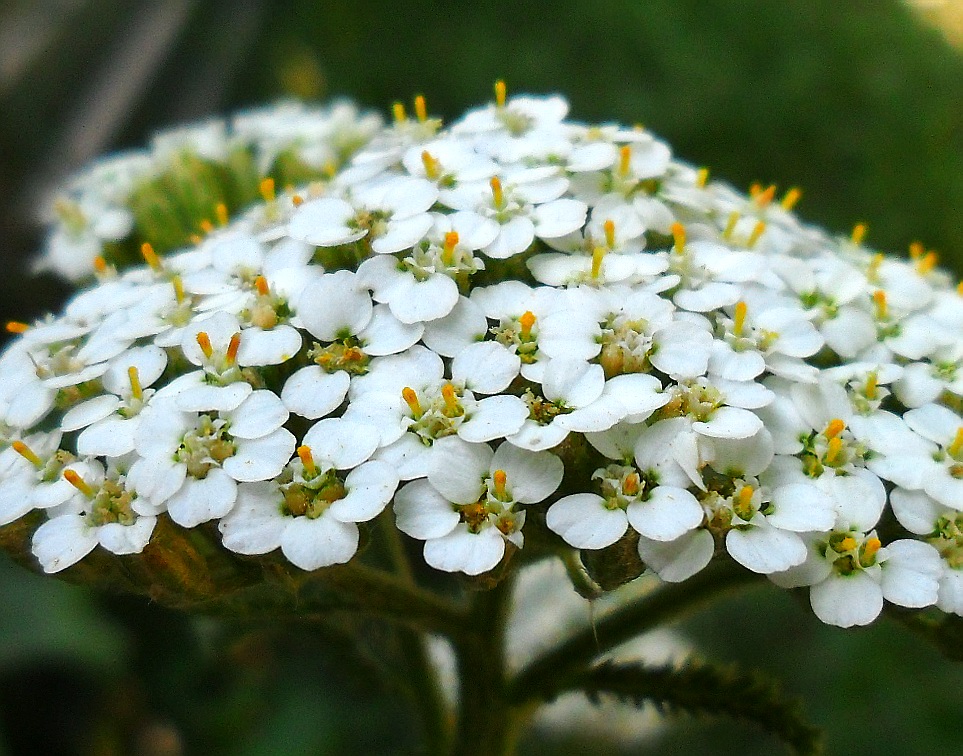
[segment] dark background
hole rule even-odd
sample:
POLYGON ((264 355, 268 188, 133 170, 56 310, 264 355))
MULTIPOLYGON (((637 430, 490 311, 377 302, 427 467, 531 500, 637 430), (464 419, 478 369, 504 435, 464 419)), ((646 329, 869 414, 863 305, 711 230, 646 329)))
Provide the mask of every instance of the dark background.
MULTIPOLYGON (((963 262, 963 61, 936 30, 922 25, 902 3, 877 0, 590 0, 466 3, 227 0, 0 0, 0 318, 26 320, 59 305, 68 290, 50 277, 28 278, 29 261, 42 242, 35 220, 50 187, 100 153, 145 142, 156 128, 292 94, 314 99, 343 94, 387 114, 391 101, 425 93, 432 114, 448 118, 491 97, 492 81, 504 77, 511 92, 564 93, 577 120, 642 123, 671 142, 677 154, 744 188, 752 181, 802 187, 801 215, 842 234, 867 221, 869 245, 901 254, 917 238, 959 271, 963 262)), ((0 754, 318 754, 391 753, 413 748, 419 733, 396 693, 375 687, 362 659, 305 631, 251 633, 162 610, 138 600, 97 596, 0 561, 0 754)), ((810 717, 828 729, 831 754, 877 750, 899 755, 957 752, 963 700, 960 669, 893 624, 853 632, 826 628, 783 592, 761 589, 718 607, 681 627, 707 657, 762 667, 779 677, 788 691, 805 696, 810 717)), ((683 719, 650 746, 651 753, 773 753, 779 744, 745 726, 683 719)), ((604 744, 543 736, 525 741, 524 754, 601 752, 604 744)))

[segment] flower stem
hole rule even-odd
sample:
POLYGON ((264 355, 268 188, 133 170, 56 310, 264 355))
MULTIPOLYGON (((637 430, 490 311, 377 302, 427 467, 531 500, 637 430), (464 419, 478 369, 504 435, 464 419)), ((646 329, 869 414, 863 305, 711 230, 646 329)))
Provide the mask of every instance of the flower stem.
POLYGON ((641 634, 679 618, 721 595, 759 581, 761 577, 730 562, 721 562, 682 583, 668 584, 638 601, 621 607, 601 617, 594 626, 583 629, 527 665, 509 685, 508 699, 517 705, 544 699, 565 686, 571 677, 578 675, 601 654, 641 634))

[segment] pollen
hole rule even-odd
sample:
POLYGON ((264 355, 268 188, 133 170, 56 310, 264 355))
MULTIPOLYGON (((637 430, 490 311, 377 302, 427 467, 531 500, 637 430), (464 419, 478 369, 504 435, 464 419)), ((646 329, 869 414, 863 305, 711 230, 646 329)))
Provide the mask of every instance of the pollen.
POLYGON ((434 181, 440 178, 441 174, 441 165, 439 161, 426 150, 421 152, 421 159, 428 179, 434 181))
POLYGON ((854 227, 851 236, 851 241, 853 245, 860 246, 865 238, 868 228, 865 223, 857 223, 854 227))
POLYGON ((867 399, 874 400, 878 397, 878 376, 876 372, 871 372, 867 377, 864 387, 864 391, 863 392, 867 399))
POLYGON ((93 499, 96 495, 95 489, 89 484, 75 471, 71 469, 68 469, 63 471, 63 477, 75 488, 89 498, 93 499))
POLYGON ((843 448, 843 441, 838 437, 834 437, 829 439, 828 447, 823 459, 827 465, 832 466, 838 463, 842 454, 843 448))
POLYGON ((794 187, 788 190, 781 201, 780 204, 783 209, 787 211, 791 211, 799 201, 802 195, 801 189, 794 187))
POLYGON ((26 332, 31 327, 27 324, 19 321, 8 321, 5 326, 6 332, 14 334, 21 334, 26 332))
POLYGON ((888 314, 888 310, 887 299, 885 291, 878 289, 872 294, 872 299, 876 309, 876 316, 878 320, 883 320, 887 318, 888 314))
POLYGON ((171 280, 175 295, 175 298, 178 303, 184 302, 185 294, 183 286, 183 282, 180 276, 174 276, 171 280))
POLYGON ((212 222, 208 219, 204 219, 200 221, 199 226, 200 230, 205 234, 210 234, 214 230, 214 226, 212 222))
POLYGON ((599 246, 594 248, 592 259, 591 275, 593 279, 598 279, 599 275, 600 275, 602 263, 606 254, 606 248, 599 246))
POLYGON ((291 199, 294 207, 296 208, 304 203, 304 198, 298 194, 294 194, 291 199))
POLYGON ((917 260, 915 266, 918 273, 922 275, 925 275, 933 271, 937 266, 939 262, 939 255, 934 251, 930 251, 917 260))
POLYGON ((14 451, 38 468, 43 466, 43 462, 37 454, 26 444, 19 440, 17 440, 12 442, 11 446, 14 451))
POLYGON ((141 246, 141 253, 145 261, 152 270, 160 271, 162 266, 160 260, 153 247, 149 242, 144 242, 141 246))
POLYGON ((736 336, 741 336, 743 332, 748 311, 748 307, 746 303, 740 300, 735 306, 733 331, 736 336))
POLYGON ((772 201, 776 192, 776 184, 771 184, 770 186, 754 195, 753 199, 759 208, 763 208, 769 205, 772 201))
POLYGON ((611 219, 607 219, 603 224, 603 229, 605 237, 606 243, 609 249, 614 249, 616 245, 615 228, 615 222, 611 219))
POLYGON ((750 248, 754 247, 757 242, 766 229, 766 223, 760 220, 756 224, 747 241, 747 247, 750 248))
POLYGON ((947 449, 947 451, 952 457, 957 458, 963 450, 963 427, 959 427, 956 432, 954 439, 947 449))
POLYGON ((703 167, 699 169, 698 168, 695 185, 700 188, 705 188, 709 175, 709 168, 703 167))
POLYGON ((493 479, 494 493, 497 499, 507 499, 506 487, 507 483, 507 475, 505 471, 500 469, 494 471, 492 479, 493 479))
POLYGON ((728 217, 726 226, 723 232, 723 238, 729 240, 734 232, 737 224, 741 217, 740 213, 737 211, 732 211, 728 217))
POLYGON ((313 457, 311 448, 306 445, 302 445, 297 448, 296 452, 305 470, 309 476, 313 477, 317 475, 317 468, 313 457))
POLYGON ((739 491, 736 498, 734 508, 737 515, 744 520, 750 520, 753 514, 752 501, 755 490, 752 485, 744 485, 739 491))
POLYGON ((196 340, 204 355, 208 360, 213 356, 213 348, 210 341, 209 335, 204 331, 197 333, 196 340))
POLYGON ((923 244, 917 240, 909 244, 909 253, 911 260, 917 261, 924 256, 926 250, 923 244))
POLYGON ((619 161, 618 174, 623 178, 629 175, 631 164, 632 149, 630 145, 625 145, 620 148, 619 153, 620 158, 619 161))
POLYGON ((445 234, 442 258, 443 262, 447 265, 450 266, 454 264, 454 251, 459 242, 460 238, 458 233, 454 231, 450 231, 445 234))
POLYGON ((492 191, 494 208, 501 209, 504 207, 505 201, 503 187, 501 181, 498 177, 492 177, 489 182, 492 191))
POLYGON ((238 333, 233 334, 230 340, 226 354, 226 359, 227 363, 232 365, 236 363, 238 351, 241 343, 241 335, 239 331, 238 333))
POLYGON ((860 550, 860 564, 865 567, 873 564, 876 556, 882 545, 880 539, 873 537, 866 540, 860 550))
POLYGON ((136 366, 130 366, 128 369, 128 376, 131 389, 131 396, 138 401, 143 398, 143 393, 138 370, 136 366))
POLYGON ((402 123, 406 121, 407 117, 406 111, 402 102, 395 102, 392 107, 393 116, 396 123, 402 123))
POLYGON ((634 496, 640 493, 641 483, 638 473, 632 472, 623 480, 622 489, 623 493, 629 496, 634 496))
POLYGON ((536 321, 536 317, 533 312, 527 311, 520 316, 519 321, 521 333, 521 337, 526 340, 531 339, 531 331, 536 321))
POLYGON ((878 280, 879 270, 884 260, 884 255, 881 253, 876 253, 872 258, 868 266, 866 276, 869 281, 874 282, 878 280))
POLYGON ((845 536, 836 544, 835 549, 838 553, 843 553, 854 550, 857 546, 856 540, 851 536, 845 536))
POLYGON ((216 205, 215 210, 215 215, 218 225, 222 227, 227 225, 229 221, 229 214, 228 209, 225 203, 221 202, 216 205))
POLYGON ((426 101, 424 95, 417 95, 414 99, 414 105, 416 117, 418 121, 424 123, 427 119, 426 101))
POLYGON ((830 420, 822 434, 828 439, 833 439, 840 435, 846 427, 844 421, 838 418, 830 420))
POLYGON ((454 386, 450 383, 446 383, 441 387, 441 392, 445 405, 445 409, 444 413, 450 417, 461 415, 463 411, 458 399, 454 386))
POLYGON ((495 82, 494 87, 496 107, 500 108, 505 108, 507 92, 505 81, 500 79, 495 82))
POLYGON ((679 254, 683 254, 685 250, 686 238, 686 234, 685 227, 679 222, 674 222, 671 227, 671 231, 674 241, 675 251, 679 254))
POLYGON ((263 275, 258 275, 254 281, 254 285, 259 295, 265 297, 269 296, 270 292, 267 280, 263 275))
POLYGON ((416 392, 411 387, 406 387, 402 389, 402 397, 403 399, 409 407, 413 415, 416 419, 421 417, 423 411, 416 392))
POLYGON ((270 177, 266 177, 259 182, 259 194, 266 203, 273 203, 276 199, 276 189, 274 179, 270 177))
POLYGON ((108 268, 108 264, 104 257, 98 255, 93 259, 93 264, 96 274, 101 275, 107 272, 108 268))

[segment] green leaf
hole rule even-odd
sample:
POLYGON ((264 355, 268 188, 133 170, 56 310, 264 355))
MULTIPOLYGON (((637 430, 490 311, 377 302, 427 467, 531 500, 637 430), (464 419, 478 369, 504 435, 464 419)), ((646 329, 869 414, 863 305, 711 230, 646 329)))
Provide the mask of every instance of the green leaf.
POLYGON ((797 754, 817 754, 823 751, 823 733, 803 718, 799 701, 784 697, 776 682, 755 671, 746 671, 733 666, 722 666, 690 660, 682 666, 647 667, 640 664, 622 664, 606 662, 589 669, 572 682, 571 689, 583 691, 592 703, 597 704, 605 694, 640 707, 646 703, 652 704, 661 713, 683 712, 695 715, 724 716, 753 723, 786 743, 797 754))

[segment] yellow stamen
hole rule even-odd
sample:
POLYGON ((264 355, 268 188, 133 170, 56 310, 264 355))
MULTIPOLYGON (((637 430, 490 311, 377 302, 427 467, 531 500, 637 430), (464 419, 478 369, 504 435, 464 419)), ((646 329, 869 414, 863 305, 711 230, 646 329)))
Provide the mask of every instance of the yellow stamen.
POLYGON ((626 177, 630 171, 632 151, 630 145, 624 145, 619 149, 620 158, 619 163, 618 172, 621 177, 626 177))
POLYGON ((68 469, 63 472, 63 477, 74 487, 86 496, 91 499, 95 497, 96 493, 95 489, 88 484, 76 471, 68 469))
POLYGON ((12 442, 11 447, 21 456, 37 467, 39 468, 43 466, 43 462, 36 453, 31 450, 25 443, 19 440, 17 440, 12 442))
POLYGON ((427 119, 427 112, 425 99, 423 95, 417 95, 414 99, 414 104, 416 116, 418 121, 424 123, 427 119))
POLYGON ((396 123, 403 123, 407 118, 405 107, 401 102, 395 102, 392 107, 393 116, 396 123))
POLYGON ((753 197, 758 207, 763 208, 769 205, 772 201, 775 195, 776 189, 776 185, 772 184, 764 190, 759 192, 753 197))
POLYGON ((128 376, 131 389, 131 394, 134 399, 139 400, 143 399, 143 393, 141 384, 139 378, 139 373, 136 366, 130 366, 128 369, 128 376))
POLYGON ((733 332, 737 336, 741 336, 744 328, 748 309, 746 302, 740 300, 735 306, 733 332))
POLYGON ((627 476, 623 482, 622 487, 623 493, 629 496, 634 496, 638 494, 640 490, 641 482, 638 474, 634 472, 627 476))
POLYGON ((867 233, 867 225, 864 223, 857 223, 854 227, 851 236, 851 243, 857 246, 861 245, 867 233))
POLYGON ((799 188, 794 187, 789 189, 782 199, 780 204, 783 209, 790 212, 798 202, 801 197, 802 193, 799 188))
POLYGON ((706 185, 709 175, 709 168, 703 167, 698 170, 695 182, 697 187, 702 188, 706 185))
POLYGON ((754 496, 754 488, 750 485, 744 485, 740 490, 738 494, 738 505, 741 510, 745 511, 749 509, 751 505, 753 494, 754 496))
POLYGON ((875 282, 878 280, 879 270, 884 260, 884 255, 881 253, 876 253, 872 257, 868 266, 866 275, 868 280, 871 282, 875 282))
POLYGON ((925 247, 920 241, 914 241, 909 246, 909 255, 912 260, 919 260, 925 253, 925 247))
POLYGON ((312 452, 310 447, 306 445, 302 445, 297 448, 296 452, 304 467, 309 476, 316 476, 317 472, 317 468, 313 458, 312 452))
POLYGON ((458 414, 461 410, 457 395, 454 387, 451 383, 447 383, 442 386, 441 393, 446 406, 446 414, 458 414))
POLYGON ((415 391, 409 387, 402 388, 402 397, 410 409, 413 415, 417 420, 423 413, 423 411, 415 391))
POLYGON ((218 203, 215 208, 215 214, 218 225, 222 227, 227 225, 229 221, 229 216, 228 209, 225 203, 218 203))
POLYGON ((762 191, 762 185, 758 182, 754 182, 750 184, 749 190, 749 194, 751 198, 755 199, 758 194, 762 191))
POLYGON ((19 321, 8 321, 5 327, 6 331, 13 334, 21 334, 27 331, 31 327, 27 324, 19 321))
POLYGON ((141 246, 141 253, 145 261, 152 270, 159 271, 161 268, 161 264, 160 260, 152 246, 149 242, 144 242, 141 246))
POLYGON ((872 296, 873 301, 876 308, 876 315, 877 319, 882 320, 886 319, 888 314, 888 310, 886 293, 880 289, 874 292, 872 296))
POLYGON ((421 153, 422 162, 428 179, 434 181, 441 177, 441 163, 426 150, 421 153))
POLYGON ((876 372, 871 372, 867 377, 864 387, 864 394, 868 400, 875 400, 878 396, 878 377, 876 372))
POLYGON ((499 79, 495 82, 494 87, 496 107, 504 109, 506 102, 507 89, 504 80, 499 79))
POLYGON ((199 222, 199 227, 202 232, 206 234, 210 234, 214 230, 214 226, 212 222, 208 219, 204 219, 199 222))
POLYGON ((723 232, 723 238, 730 239, 741 216, 738 211, 734 211, 729 214, 726 227, 723 232))
POLYGON ((847 536, 840 540, 835 549, 838 553, 843 553, 854 550, 857 546, 856 540, 851 536, 847 536))
POLYGON ((860 561, 866 566, 871 565, 882 545, 880 539, 873 537, 864 542, 861 552, 860 561))
POLYGON ((615 229, 614 220, 608 219, 603 223, 603 227, 606 243, 609 249, 614 249, 616 244, 615 229))
POLYGON ((681 254, 685 252, 686 236, 685 226, 678 222, 674 222, 671 227, 671 231, 674 241, 674 247, 677 254, 681 254))
POLYGON ((197 334, 196 340, 204 355, 209 360, 213 355, 213 350, 208 333, 202 331, 197 334))
POLYGON ((493 480, 495 497, 501 499, 506 498, 506 492, 507 476, 504 470, 498 470, 493 471, 493 480))
POLYGON ((958 294, 962 296, 963 296, 963 281, 962 281, 957 284, 957 285, 956 289, 958 294))
POLYGON ((107 271, 108 265, 104 257, 99 255, 94 258, 93 263, 96 274, 103 274, 107 271))
POLYGON ((300 195, 296 194, 291 197, 293 207, 298 207, 304 203, 304 198, 300 195))
POLYGON ((939 256, 934 250, 927 253, 916 262, 916 271, 922 275, 926 275, 936 268, 939 262, 939 256))
POLYGON ((203 237, 198 234, 192 234, 188 237, 191 244, 198 245, 203 241, 203 237))
POLYGON ((527 311, 521 315, 519 319, 520 329, 520 334, 522 338, 528 340, 531 336, 531 330, 536 321, 536 316, 531 311, 527 311))
POLYGON ((606 254, 606 249, 600 246, 594 248, 592 260, 591 275, 593 279, 597 279, 599 277, 603 260, 606 254))
POLYGON ((259 295, 264 296, 268 296, 270 292, 268 283, 266 279, 263 275, 260 275, 255 278, 254 283, 256 289, 259 295))
POLYGON ((501 209, 504 205, 504 194, 502 184, 498 177, 492 177, 490 180, 490 185, 493 196, 494 207, 497 209, 501 209))
POLYGON ((460 237, 458 233, 454 231, 450 231, 445 234, 444 244, 443 248, 442 261, 447 265, 451 266, 454 262, 454 251, 459 242, 460 237))
POLYGON ((947 449, 948 453, 954 458, 958 457, 961 451, 963 451, 963 427, 959 427, 956 432, 954 440, 947 449))
POLYGON ((829 440, 827 451, 824 457, 824 460, 827 465, 833 465, 838 461, 843 449, 843 444, 842 439, 838 437, 830 438, 829 440))
POLYGON ((766 229, 766 223, 760 220, 756 224, 747 241, 747 247, 752 249, 766 229))
POLYGON ((238 351, 241 343, 241 336, 240 331, 232 335, 226 354, 226 359, 227 363, 232 365, 236 363, 238 351))
POLYGON ((828 423, 823 433, 824 436, 828 439, 832 439, 840 435, 846 427, 844 421, 838 418, 834 418, 828 423))
POLYGON ((259 182, 259 192, 263 200, 267 203, 273 203, 276 199, 276 191, 274 178, 266 177, 259 182))
POLYGON ((171 279, 172 287, 173 285, 176 301, 179 303, 183 302, 185 295, 183 286, 183 282, 180 276, 175 276, 171 279))

